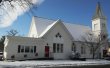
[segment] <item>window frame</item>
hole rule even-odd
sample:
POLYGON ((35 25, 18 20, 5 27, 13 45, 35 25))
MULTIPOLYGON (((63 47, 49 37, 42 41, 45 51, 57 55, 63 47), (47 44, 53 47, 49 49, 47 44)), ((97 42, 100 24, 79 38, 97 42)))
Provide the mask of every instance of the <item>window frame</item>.
POLYGON ((64 44, 62 43, 53 43, 53 53, 63 53, 64 50, 63 46, 64 48, 64 44))
POLYGON ((84 45, 81 45, 81 54, 86 54, 86 49, 84 45))
POLYGON ((76 52, 76 47, 75 43, 73 43, 71 49, 72 51, 76 52))
POLYGON ((21 46, 21 50, 20 48, 21 53, 23 53, 25 48, 24 46, 21 46))
POLYGON ((30 47, 29 46, 25 46, 25 53, 29 53, 30 51, 30 47))
POLYGON ((22 52, 21 51, 21 45, 18 45, 18 53, 22 52))
POLYGON ((53 43, 53 53, 56 53, 56 43, 53 43))
POLYGON ((34 52, 35 54, 37 50, 37 46, 34 46, 34 52))
POLYGON ((34 46, 30 46, 30 53, 34 53, 34 46))

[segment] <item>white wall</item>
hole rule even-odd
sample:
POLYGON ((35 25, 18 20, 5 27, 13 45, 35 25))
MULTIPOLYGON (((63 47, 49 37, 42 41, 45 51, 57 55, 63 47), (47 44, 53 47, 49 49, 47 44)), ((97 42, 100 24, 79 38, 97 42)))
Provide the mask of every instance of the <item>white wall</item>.
POLYGON ((70 53, 71 55, 71 50, 72 40, 69 35, 66 31, 64 27, 64 25, 63 27, 61 23, 57 23, 48 33, 49 34, 47 34, 42 38, 45 39, 47 43, 48 43, 50 47, 50 51, 53 52, 53 43, 63 43, 64 44, 63 46, 64 50, 63 48, 63 53, 53 53, 54 59, 69 59, 70 53), (56 38, 55 35, 58 33, 60 33, 62 37, 61 39, 56 38))
POLYGON ((94 34, 94 35, 98 36, 99 35, 101 30, 101 26, 100 19, 96 19, 92 20, 92 30, 94 34), (94 25, 96 24, 96 26, 97 24, 96 29, 94 25))
POLYGON ((75 43, 76 49, 77 52, 80 53, 81 58, 92 58, 92 54, 90 54, 90 47, 87 47, 90 45, 88 45, 84 42, 76 41, 72 41, 75 43), (83 49, 85 49, 85 53, 83 54, 81 54, 81 46, 82 46, 86 47, 83 49))
POLYGON ((43 45, 45 44, 43 40, 41 39, 32 38, 24 37, 7 37, 8 40, 10 40, 5 42, 4 53, 4 58, 7 59, 11 59, 11 56, 14 55, 15 55, 15 60, 18 60, 31 59, 44 57, 44 46, 43 45), (18 53, 18 45, 29 46, 36 46, 37 47, 36 52, 37 54, 38 52, 38 56, 35 56, 35 53, 18 53), (27 58, 24 58, 24 55, 27 54, 27 58), (9 44, 6 44, 7 43, 9 44))
POLYGON ((97 19, 92 20, 92 30, 95 36, 96 35, 97 36, 101 33, 107 34, 107 24, 105 19, 101 19, 97 18, 97 19), (105 28, 102 27, 102 24, 105 24, 105 28), (94 25, 97 24, 97 27, 95 29, 94 25))

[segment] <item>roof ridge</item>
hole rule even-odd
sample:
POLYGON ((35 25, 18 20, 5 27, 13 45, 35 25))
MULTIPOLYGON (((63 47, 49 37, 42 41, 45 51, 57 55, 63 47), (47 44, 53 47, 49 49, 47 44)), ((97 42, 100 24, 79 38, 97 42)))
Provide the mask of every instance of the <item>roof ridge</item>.
MULTIPOLYGON (((63 24, 64 23, 72 24, 76 25, 85 26, 90 27, 88 25, 78 24, 70 22, 66 22, 61 20, 63 24)), ((56 20, 43 17, 37 16, 33 16, 36 17, 49 20, 56 21, 56 20)), ((57 20, 58 20, 58 19, 57 18, 57 20)))
POLYGON ((36 17, 49 20, 56 21, 56 20, 44 17, 36 16, 32 16, 35 17, 36 17))
POLYGON ((80 24, 78 24, 70 22, 64 22, 64 23, 76 25, 81 26, 89 27, 91 26, 80 24))

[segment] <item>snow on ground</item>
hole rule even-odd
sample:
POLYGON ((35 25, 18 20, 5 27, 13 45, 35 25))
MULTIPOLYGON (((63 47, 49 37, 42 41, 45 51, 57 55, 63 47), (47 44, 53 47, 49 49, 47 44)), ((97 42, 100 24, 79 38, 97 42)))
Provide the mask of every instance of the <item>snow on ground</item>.
POLYGON ((15 62, 9 61, 0 61, 0 68, 8 68, 6 67, 11 68, 30 68, 43 67, 52 67, 65 66, 77 66, 90 65, 103 65, 110 64, 110 61, 104 60, 94 60, 80 61, 66 60, 31 60, 33 61, 27 60, 29 61, 13 61, 15 62))

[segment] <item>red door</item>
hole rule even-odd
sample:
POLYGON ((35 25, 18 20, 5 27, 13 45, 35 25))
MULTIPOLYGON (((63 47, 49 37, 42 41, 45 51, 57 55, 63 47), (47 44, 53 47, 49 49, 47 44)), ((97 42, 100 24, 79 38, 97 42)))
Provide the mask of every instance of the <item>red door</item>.
POLYGON ((45 57, 49 57, 49 46, 45 46, 45 57))

